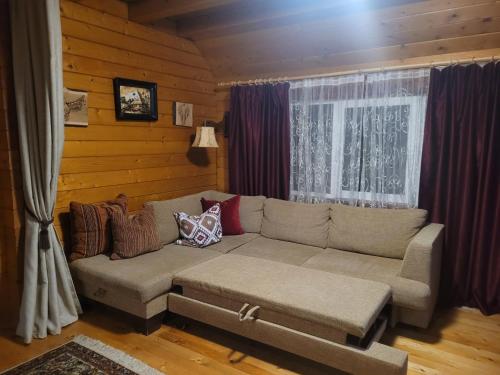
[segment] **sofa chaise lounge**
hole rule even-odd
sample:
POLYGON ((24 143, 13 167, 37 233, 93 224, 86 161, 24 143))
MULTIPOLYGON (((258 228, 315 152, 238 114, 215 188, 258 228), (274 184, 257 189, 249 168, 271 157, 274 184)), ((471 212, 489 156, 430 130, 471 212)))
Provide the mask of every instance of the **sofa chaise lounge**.
POLYGON ((401 209, 395 210, 351 207, 335 204, 305 204, 258 197, 241 196, 240 218, 245 234, 234 236, 224 236, 221 242, 203 249, 180 246, 174 243, 179 234, 173 213, 180 210, 194 215, 202 213, 200 199, 225 200, 233 195, 212 191, 204 192, 172 200, 148 202, 153 206, 163 249, 126 260, 113 261, 104 255, 73 261, 70 266, 78 293, 82 296, 127 312, 139 318, 142 323, 142 332, 148 334, 160 326, 164 313, 168 310, 249 337, 352 373, 406 374, 406 353, 377 343, 386 325, 401 322, 421 327, 428 326, 435 306, 438 288, 443 226, 439 224, 426 224, 426 211, 416 209, 401 209))

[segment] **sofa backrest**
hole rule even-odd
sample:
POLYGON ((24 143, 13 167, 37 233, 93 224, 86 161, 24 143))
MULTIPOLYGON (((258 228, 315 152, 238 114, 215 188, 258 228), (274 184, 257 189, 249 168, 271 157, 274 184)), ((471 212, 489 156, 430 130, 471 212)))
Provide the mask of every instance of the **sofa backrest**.
MULTIPOLYGON (((260 233, 261 229, 263 215, 265 196, 243 196, 242 194, 240 201, 240 220, 243 230, 247 233, 260 233)), ((235 195, 216 191, 210 191, 210 199, 222 201, 230 198, 235 195)))
POLYGON ((179 238, 179 232, 177 223, 174 216, 174 212, 181 211, 191 215, 200 215, 202 212, 202 207, 200 201, 201 197, 206 197, 207 192, 202 192, 182 197, 161 201, 151 201, 146 203, 146 205, 151 205, 154 209, 155 217, 161 244, 164 245, 173 242, 179 238))
POLYGON ((327 247, 329 217, 330 211, 329 205, 325 204, 307 204, 269 198, 264 201, 264 214, 261 232, 262 235, 269 238, 299 243, 323 248, 327 247))
MULTIPOLYGON (((179 233, 178 226, 174 217, 174 212, 181 211, 191 215, 199 215, 202 213, 201 198, 212 200, 225 200, 235 195, 209 190, 198 193, 178 198, 161 201, 151 201, 146 203, 146 205, 151 205, 154 209, 160 240, 163 245, 173 242, 179 238, 179 233)), ((264 202, 266 198, 263 196, 241 196, 240 205, 240 221, 245 232, 250 233, 260 233, 261 229, 264 202)))
POLYGON ((354 207, 340 204, 332 204, 330 208, 330 217, 331 217, 328 240, 328 247, 372 255, 394 258, 403 259, 407 246, 410 241, 424 225, 427 217, 427 211, 420 209, 395 209, 354 207))
MULTIPOLYGON (((243 229, 249 233, 259 233, 269 238, 324 248, 329 247, 337 249, 385 257, 403 259, 409 242, 425 224, 427 211, 419 209, 399 209, 365 208, 336 204, 312 204, 300 203, 256 196, 241 196, 240 207, 240 218, 243 229)), ((163 245, 173 242, 179 238, 179 230, 173 214, 179 210, 192 215, 200 215, 202 211, 200 199, 225 200, 235 195, 210 190, 170 200, 148 202, 154 209, 160 240, 163 245)))

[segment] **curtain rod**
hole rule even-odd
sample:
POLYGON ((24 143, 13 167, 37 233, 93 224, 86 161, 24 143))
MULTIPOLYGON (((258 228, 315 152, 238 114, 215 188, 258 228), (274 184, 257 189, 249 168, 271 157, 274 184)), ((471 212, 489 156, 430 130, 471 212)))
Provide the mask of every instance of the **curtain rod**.
POLYGON ((439 67, 449 65, 494 61, 499 60, 500 56, 494 55, 490 57, 461 59, 425 63, 394 66, 370 68, 336 72, 319 74, 296 76, 288 77, 266 78, 241 81, 234 81, 220 82, 217 84, 219 87, 230 86, 255 85, 270 83, 277 83, 307 79, 329 77, 342 75, 367 73, 385 71, 410 69, 439 67))

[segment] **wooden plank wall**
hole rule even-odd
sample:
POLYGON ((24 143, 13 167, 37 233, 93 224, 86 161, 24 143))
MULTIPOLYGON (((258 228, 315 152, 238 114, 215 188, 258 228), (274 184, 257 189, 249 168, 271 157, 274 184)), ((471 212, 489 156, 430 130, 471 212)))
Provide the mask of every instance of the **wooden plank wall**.
MULTIPOLYGON (((20 212, 22 212, 22 193, 20 179, 18 144, 12 76, 10 28, 8 5, 7 0, 0 0, 0 301, 19 301, 19 289, 21 274, 19 266, 21 262, 19 249, 20 243, 20 233, 21 223, 20 212)), ((17 303, 15 302, 0 309, 0 327, 8 326, 17 318, 17 303)))
POLYGON ((122 192, 130 196, 130 210, 138 210, 146 200, 167 199, 217 187, 217 151, 208 149, 195 150, 190 147, 194 129, 174 127, 172 109, 174 101, 194 103, 194 125, 201 125, 203 119, 220 120, 222 115, 217 111, 214 78, 203 56, 192 42, 128 21, 125 3, 113 0, 102 1, 88 0, 73 1, 61 0, 61 6, 64 58, 64 83, 66 87, 89 91, 89 124, 87 128, 66 127, 65 135, 66 139, 59 183, 56 213, 58 230, 65 226, 69 201, 96 202, 113 198, 122 192), (135 79, 158 82, 159 119, 156 123, 115 121, 111 79, 118 76, 135 79))

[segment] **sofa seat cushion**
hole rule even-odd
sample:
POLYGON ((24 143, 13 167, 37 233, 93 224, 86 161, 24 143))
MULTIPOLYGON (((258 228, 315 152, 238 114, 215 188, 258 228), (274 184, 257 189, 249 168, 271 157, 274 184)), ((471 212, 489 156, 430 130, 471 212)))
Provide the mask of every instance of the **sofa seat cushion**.
POLYGON ((284 263, 296 265, 301 265, 308 259, 313 256, 321 253, 323 249, 317 247, 304 245, 290 242, 271 239, 260 236, 257 238, 238 248, 231 252, 233 254, 243 255, 253 257, 271 260, 284 263))
POLYGON ((227 253, 240 247, 246 244, 255 239, 261 236, 257 233, 245 233, 240 235, 231 235, 223 236, 220 242, 219 242, 210 246, 206 248, 221 253, 227 253))
POLYGON ((165 246, 160 250, 129 259, 121 260, 112 260, 103 254, 94 257, 76 260, 69 265, 75 284, 78 293, 92 299, 94 295, 116 294, 145 303, 169 290, 172 284, 172 277, 173 273, 221 255, 219 252, 206 249, 194 248, 170 244, 165 246))
POLYGON ((420 209, 397 209, 353 207, 341 204, 332 204, 330 213, 331 218, 328 241, 328 247, 338 249, 391 258, 403 259, 407 247, 410 241, 424 225, 428 211, 420 209))
POLYGON ((273 199, 267 199, 264 203, 264 215, 262 225, 261 234, 266 237, 281 240, 294 242, 317 247, 326 248, 327 244, 329 216, 330 212, 329 205, 325 204, 309 204, 273 199))
POLYGON ((327 249, 320 254, 314 256, 307 260, 302 266, 304 267, 370 280, 386 283, 391 287, 393 295, 394 304, 403 307, 420 310, 428 309, 431 304, 430 289, 425 283, 399 277, 402 261, 398 259, 385 258, 333 249, 327 249))
POLYGON ((358 279, 267 260, 231 254, 226 254, 178 273, 174 276, 174 285, 192 289, 205 293, 227 298, 231 300, 285 314, 312 322, 326 325, 331 329, 336 329, 360 337, 364 336, 390 298, 390 287, 382 283, 358 279))

